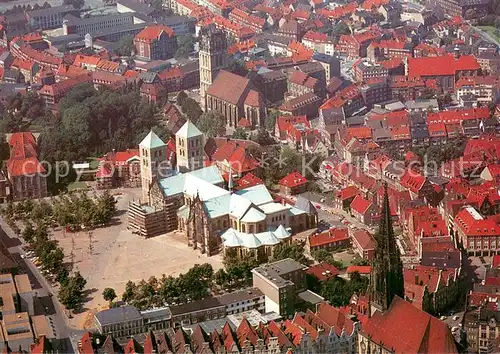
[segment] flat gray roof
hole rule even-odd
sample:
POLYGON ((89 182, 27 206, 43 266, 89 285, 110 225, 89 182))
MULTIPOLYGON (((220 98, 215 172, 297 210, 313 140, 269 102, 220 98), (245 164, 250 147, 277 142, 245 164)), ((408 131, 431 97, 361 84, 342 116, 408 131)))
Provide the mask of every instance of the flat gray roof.
POLYGON ((113 308, 107 310, 101 311, 95 314, 95 317, 99 322, 102 326, 111 324, 143 319, 142 318, 141 314, 138 309, 132 306, 125 306, 121 307, 113 308))

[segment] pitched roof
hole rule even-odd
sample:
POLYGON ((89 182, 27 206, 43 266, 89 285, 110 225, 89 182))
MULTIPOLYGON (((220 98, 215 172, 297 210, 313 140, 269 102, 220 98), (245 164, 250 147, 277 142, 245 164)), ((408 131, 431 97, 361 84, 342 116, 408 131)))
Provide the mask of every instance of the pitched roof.
POLYGON ((177 131, 176 136, 182 137, 188 139, 194 137, 201 136, 204 134, 189 120, 187 120, 185 124, 177 131))
POLYGON ((214 81, 209 87, 206 93, 235 105, 247 97, 243 97, 249 89, 250 81, 246 78, 232 73, 224 70, 221 70, 214 81))
POLYGON ((363 324, 362 333, 371 337, 371 341, 380 344, 385 348, 396 353, 457 353, 457 349, 452 335, 447 325, 436 318, 418 309, 409 303, 397 296, 393 300, 388 310, 382 314, 378 311, 369 319, 363 324), (407 325, 411 322, 411 326, 407 325))
POLYGON ((299 172, 295 171, 286 176, 280 180, 279 184, 286 187, 293 188, 307 183, 307 179, 300 174, 299 172))
POLYGON ((334 277, 338 275, 339 273, 338 269, 332 265, 326 262, 322 262, 318 264, 311 266, 306 270, 306 273, 315 277, 320 281, 323 281, 334 277))
POLYGON ((371 201, 367 200, 360 195, 358 194, 353 200, 350 205, 351 210, 355 211, 361 214, 365 214, 372 205, 373 204, 371 201))
POLYGON ((165 143, 151 130, 145 138, 140 142, 139 146, 145 148, 150 149, 165 146, 165 143))
POLYGON ((249 172, 238 180, 237 183, 240 188, 246 188, 254 186, 259 184, 263 184, 263 181, 250 172, 249 172))
POLYGON ((352 236, 360 246, 362 249, 366 250, 375 249, 376 244, 374 239, 373 237, 368 231, 364 230, 358 230, 354 232, 353 232, 352 236))
POLYGON ((408 58, 408 75, 411 77, 430 76, 455 75, 457 71, 470 70, 476 70, 480 69, 477 59, 473 56, 469 56, 465 55, 461 56, 457 59, 450 55, 443 55, 445 56, 430 57, 408 58))
POLYGON ((347 228, 332 228, 328 230, 321 233, 314 234, 309 236, 309 243, 311 247, 325 246, 333 243, 346 241, 349 239, 348 230, 347 228))
POLYGON ((169 36, 171 36, 175 35, 174 31, 169 27, 161 24, 157 24, 157 25, 145 27, 142 31, 137 34, 135 38, 138 39, 146 41, 151 42, 156 39, 157 39, 164 33, 165 33, 169 36))

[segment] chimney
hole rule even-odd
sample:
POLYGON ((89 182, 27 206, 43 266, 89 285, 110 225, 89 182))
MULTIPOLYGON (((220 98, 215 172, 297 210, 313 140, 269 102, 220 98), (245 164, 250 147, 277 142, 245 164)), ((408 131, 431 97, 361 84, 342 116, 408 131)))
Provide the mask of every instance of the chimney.
POLYGON ((418 285, 419 283, 419 277, 417 273, 415 276, 415 285, 418 285))
POLYGON ((454 49, 454 55, 455 59, 458 59, 460 56, 460 49, 457 44, 454 49))

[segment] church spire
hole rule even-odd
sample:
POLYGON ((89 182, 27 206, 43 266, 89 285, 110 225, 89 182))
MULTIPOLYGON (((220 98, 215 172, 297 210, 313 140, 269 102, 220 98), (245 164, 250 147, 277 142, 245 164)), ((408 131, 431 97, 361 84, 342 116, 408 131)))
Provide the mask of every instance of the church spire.
POLYGON ((370 298, 372 305, 372 312, 376 309, 380 311, 384 311, 388 309, 395 295, 404 298, 404 291, 403 268, 399 250, 394 233, 387 189, 387 184, 384 184, 384 198, 381 213, 379 228, 375 238, 376 239, 375 258, 372 266, 370 286, 370 298))

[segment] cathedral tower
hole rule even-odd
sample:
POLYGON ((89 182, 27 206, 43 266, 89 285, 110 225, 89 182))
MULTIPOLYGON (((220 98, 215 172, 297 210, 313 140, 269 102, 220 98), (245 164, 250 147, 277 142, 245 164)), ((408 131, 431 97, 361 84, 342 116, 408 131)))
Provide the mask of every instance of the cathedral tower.
POLYGON ((370 295, 371 307, 370 311, 372 315, 377 310, 383 312, 388 309, 395 295, 404 299, 404 290, 403 267, 398 246, 397 246, 393 228, 387 190, 387 186, 385 183, 384 188, 384 197, 379 228, 375 237, 376 241, 375 256, 372 266, 370 281, 370 295))
POLYGON ((199 53, 200 88, 201 105, 205 109, 206 101, 206 92, 208 88, 213 82, 220 70, 228 66, 227 45, 227 40, 224 31, 218 29, 213 25, 209 25, 209 26, 202 28, 200 32, 199 53))
POLYGON ((149 194, 150 186, 154 179, 162 177, 162 171, 167 171, 166 144, 151 130, 148 135, 143 139, 139 145, 139 150, 141 169, 141 177, 142 199, 142 203, 150 203, 149 194))
POLYGON ((175 135, 176 137, 176 150, 177 172, 185 172, 203 168, 204 152, 204 137, 202 132, 188 119, 187 122, 179 129, 175 135))

